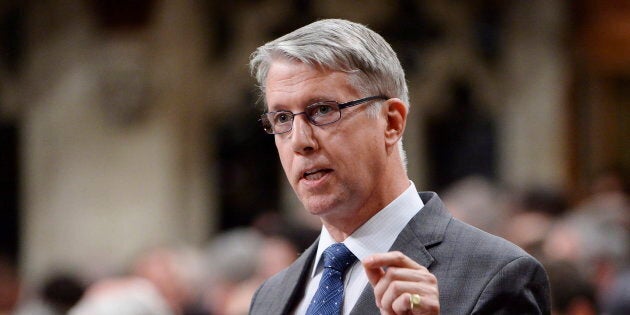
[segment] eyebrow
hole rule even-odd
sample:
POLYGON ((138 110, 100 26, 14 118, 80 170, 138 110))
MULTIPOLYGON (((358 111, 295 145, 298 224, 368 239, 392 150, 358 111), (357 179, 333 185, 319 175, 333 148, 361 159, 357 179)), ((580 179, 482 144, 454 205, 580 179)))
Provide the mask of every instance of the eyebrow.
MULTIPOLYGON (((313 97, 302 104, 306 104, 301 108, 304 108, 303 109, 310 105, 312 105, 316 103, 328 101, 333 101, 338 102, 328 97, 313 97)), ((280 104, 273 107, 276 107, 272 110, 270 110, 272 106, 268 106, 267 111, 268 112, 289 111, 289 112, 291 111, 286 108, 289 107, 283 104, 280 104)))

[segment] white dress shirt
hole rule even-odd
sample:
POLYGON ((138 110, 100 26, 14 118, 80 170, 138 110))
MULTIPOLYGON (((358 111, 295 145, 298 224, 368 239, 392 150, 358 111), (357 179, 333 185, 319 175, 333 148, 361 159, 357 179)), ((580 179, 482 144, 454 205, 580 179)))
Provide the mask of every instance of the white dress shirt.
MULTIPOLYGON (((417 192, 414 183, 410 181, 410 186, 399 196, 388 205, 376 214, 343 241, 346 247, 359 259, 347 272, 345 277, 343 315, 349 314, 368 282, 368 278, 360 261, 375 253, 383 253, 389 250, 402 230, 424 205, 417 192)), ((296 309, 295 314, 300 315, 305 314, 309 304, 316 292, 323 273, 323 268, 321 259, 323 251, 332 244, 336 243, 325 227, 322 227, 316 255, 312 269, 311 277, 307 279, 306 290, 304 297, 296 309)))

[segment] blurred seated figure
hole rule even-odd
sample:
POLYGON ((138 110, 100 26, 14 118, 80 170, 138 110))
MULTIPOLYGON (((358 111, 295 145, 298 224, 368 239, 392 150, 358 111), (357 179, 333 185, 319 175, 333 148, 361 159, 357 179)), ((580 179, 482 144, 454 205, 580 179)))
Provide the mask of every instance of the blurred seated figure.
POLYGON ((593 315, 598 314, 594 287, 578 270, 573 264, 565 261, 558 261, 545 264, 546 269, 550 280, 552 303, 552 315, 593 315))
POLYGON ((625 315, 630 314, 630 268, 618 274, 614 283, 608 294, 604 298, 602 307, 605 315, 625 315))
POLYGON ((567 209, 567 202, 563 193, 555 189, 548 187, 532 187, 525 190, 521 196, 514 197, 514 204, 502 229, 501 235, 510 241, 527 251, 535 257, 542 259, 544 256, 542 247, 548 234, 557 219, 566 213, 567 209))
POLYGON ((575 265, 583 276, 595 286, 598 303, 602 302, 611 294, 613 287, 622 271, 628 268, 628 246, 630 238, 627 229, 618 221, 610 220, 603 215, 606 211, 603 207, 597 207, 592 210, 575 210, 569 215, 556 222, 548 234, 543 245, 543 251, 547 261, 568 261, 575 265), (601 209, 602 216, 598 215, 597 209, 601 209))
POLYGON ((15 307, 18 299, 20 287, 20 281, 15 266, 11 261, 11 260, 0 254, 0 315, 11 314, 15 307))
POLYGON ((454 217, 460 220, 476 227, 490 233, 499 234, 498 227, 502 226, 504 221, 509 215, 502 205, 502 195, 492 182, 483 177, 477 176, 471 176, 462 179, 456 182, 445 191, 443 201, 454 217))
POLYGON ((68 315, 174 315, 164 299, 152 283, 145 279, 130 277, 126 278, 108 279, 98 282, 89 289, 85 296, 76 307, 72 308, 68 315))
POLYGON ((53 274, 46 279, 36 296, 26 298, 22 303, 14 315, 65 315, 81 298, 85 290, 85 284, 79 277, 70 273, 63 272, 53 273, 53 274))
POLYGON ((157 315, 191 315, 208 314, 197 307, 197 301, 200 301, 201 293, 201 282, 206 279, 200 260, 195 250, 191 249, 160 247, 155 247, 140 254, 134 261, 128 274, 122 276, 103 279, 92 285, 77 307, 73 308, 71 315, 142 315, 146 314, 157 315))
POLYGON ((177 248, 157 247, 142 254, 133 264, 131 274, 147 280, 155 287, 174 314, 188 315, 206 314, 200 310, 201 289, 203 282, 207 277, 200 256, 197 251, 191 248, 177 248))
POLYGON ((593 181, 591 188, 592 194, 587 198, 577 205, 574 211, 589 217, 601 224, 618 226, 624 228, 627 233, 630 229, 630 200, 627 189, 626 179, 619 171, 611 170, 602 171, 593 181))
POLYGON ((311 229, 299 227, 279 214, 272 212, 265 212, 255 219, 251 227, 241 227, 226 231, 214 237, 207 247, 205 256, 206 260, 205 266, 209 268, 209 274, 205 294, 204 305, 211 314, 218 315, 239 315, 248 313, 251 300, 255 291, 265 279, 290 265, 305 248, 318 236, 317 232, 312 233, 311 229))
POLYGON ((208 269, 208 277, 203 295, 203 306, 209 313, 217 315, 223 315, 225 311, 228 299, 238 287, 238 284, 252 276, 255 273, 257 252, 261 248, 263 241, 263 236, 256 230, 252 228, 236 228, 231 230, 220 233, 213 238, 208 245, 204 253, 205 265, 208 269))
POLYGON ((568 262, 578 270, 580 276, 587 280, 594 289, 597 305, 602 314, 630 314, 630 296, 627 273, 630 267, 629 260, 630 250, 628 246, 630 239, 630 204, 625 187, 624 179, 620 172, 609 170, 598 175, 593 181, 590 195, 586 195, 584 199, 562 217, 556 220, 546 236, 542 248, 546 260, 552 263, 560 261, 568 262))
POLYGON ((253 274, 249 278, 238 283, 227 299, 225 304, 224 315, 243 315, 248 314, 250 303, 253 296, 258 287, 268 278, 289 266, 297 257, 298 253, 294 245, 286 239, 278 236, 265 237, 255 259, 255 269, 253 274))

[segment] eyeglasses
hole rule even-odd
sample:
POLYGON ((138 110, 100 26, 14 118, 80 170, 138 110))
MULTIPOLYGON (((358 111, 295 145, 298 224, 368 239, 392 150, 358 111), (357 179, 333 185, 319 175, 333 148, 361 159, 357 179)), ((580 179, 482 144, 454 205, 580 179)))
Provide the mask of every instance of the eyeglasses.
POLYGON ((386 100, 390 98, 379 94, 379 96, 372 96, 344 103, 339 103, 335 101, 325 101, 312 104, 307 106, 303 112, 295 113, 288 111, 280 111, 268 112, 261 115, 260 120, 265 131, 269 134, 280 134, 288 132, 292 130, 293 121, 295 116, 304 114, 310 123, 317 126, 321 126, 335 123, 341 119, 341 110, 350 107, 362 104, 377 99, 386 100))

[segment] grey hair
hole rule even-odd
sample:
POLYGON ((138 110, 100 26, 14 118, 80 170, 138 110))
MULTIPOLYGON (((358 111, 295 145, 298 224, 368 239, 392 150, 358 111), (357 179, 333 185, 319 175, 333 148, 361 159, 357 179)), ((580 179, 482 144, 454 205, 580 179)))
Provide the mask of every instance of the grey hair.
MULTIPOLYGON (((281 58, 301 62, 312 66, 329 70, 350 73, 350 83, 357 91, 365 96, 378 95, 401 99, 405 105, 409 108, 409 95, 404 71, 394 51, 384 38, 364 25, 340 19, 324 19, 312 23, 258 47, 250 57, 250 68, 252 76, 256 78, 260 91, 261 99, 264 99, 266 77, 273 61, 281 58)), ((368 113, 375 118, 381 106, 370 106, 368 113)), ((406 169, 406 160, 401 138, 399 145, 399 151, 406 169)))

